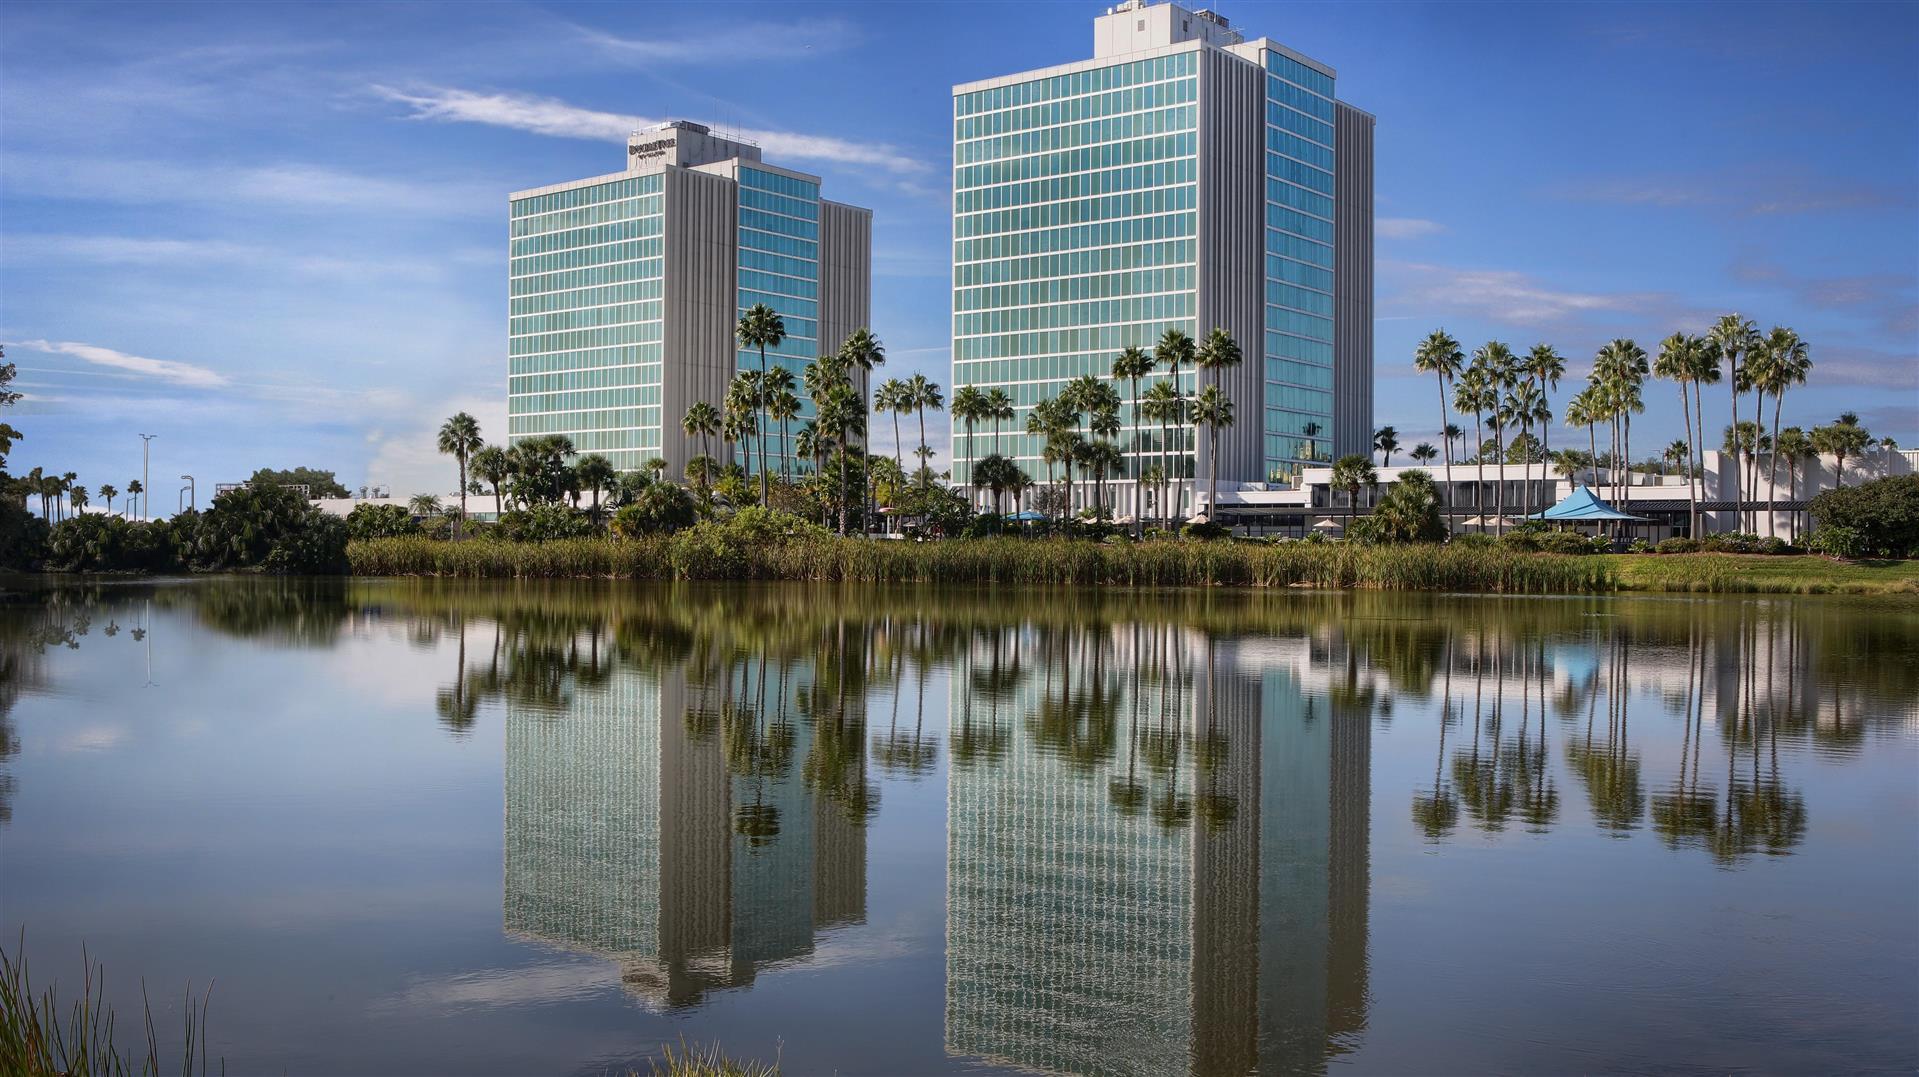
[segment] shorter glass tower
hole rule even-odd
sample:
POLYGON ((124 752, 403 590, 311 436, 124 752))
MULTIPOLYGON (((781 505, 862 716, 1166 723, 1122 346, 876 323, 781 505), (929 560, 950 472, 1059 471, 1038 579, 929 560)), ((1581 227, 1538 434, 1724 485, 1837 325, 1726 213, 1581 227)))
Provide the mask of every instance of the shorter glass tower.
MULTIPOLYGON (((686 410, 700 400, 721 408, 734 372, 760 369, 760 351, 738 347, 734 328, 745 309, 764 303, 782 316, 787 339, 767 349, 765 363, 793 373, 870 321, 871 211, 822 199, 818 177, 765 163, 756 145, 679 120, 630 136, 625 172, 517 192, 510 196, 509 441, 550 434, 566 435, 580 453, 603 453, 621 470, 634 470, 659 457, 677 477, 690 457, 706 450, 725 460, 732 454, 718 438, 704 446, 681 433, 686 410)), ((795 465, 790 440, 813 409, 802 393, 802 412, 783 432, 776 421, 766 427, 768 466, 795 465)), ((759 457, 746 453, 737 462, 755 471, 759 457)))

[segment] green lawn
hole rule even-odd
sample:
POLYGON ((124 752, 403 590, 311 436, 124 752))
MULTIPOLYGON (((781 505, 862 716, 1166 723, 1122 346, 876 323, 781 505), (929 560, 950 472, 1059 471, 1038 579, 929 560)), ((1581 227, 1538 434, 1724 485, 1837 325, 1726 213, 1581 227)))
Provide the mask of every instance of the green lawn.
POLYGON ((1910 594, 1919 597, 1919 560, 1843 562, 1816 556, 1769 556, 1718 554, 1685 555, 1608 555, 1623 590, 1742 593, 1797 593, 1910 594))

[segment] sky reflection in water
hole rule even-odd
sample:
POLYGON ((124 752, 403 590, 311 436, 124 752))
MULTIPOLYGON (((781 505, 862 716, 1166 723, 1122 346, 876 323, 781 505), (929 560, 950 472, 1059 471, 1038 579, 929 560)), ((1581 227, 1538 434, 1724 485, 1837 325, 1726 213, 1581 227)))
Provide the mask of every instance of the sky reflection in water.
POLYGON ((814 1073, 1013 1069, 1111 1073, 1906 1068, 1919 1064, 1919 938, 1910 899, 1919 889, 1919 613, 1910 604, 1831 600, 1479 599, 1392 595, 1014 592, 221 579, 10 594, 0 611, 0 926, 10 944, 24 925, 35 968, 70 980, 84 939, 122 1007, 215 977, 213 1047, 235 1072, 602 1072, 686 1037, 814 1073))

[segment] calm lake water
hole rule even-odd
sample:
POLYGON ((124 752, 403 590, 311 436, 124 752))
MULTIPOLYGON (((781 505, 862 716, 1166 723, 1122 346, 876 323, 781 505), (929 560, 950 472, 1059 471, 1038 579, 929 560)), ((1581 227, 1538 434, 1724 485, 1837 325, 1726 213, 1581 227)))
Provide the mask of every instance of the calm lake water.
POLYGON ((130 1027, 145 979, 163 1032, 175 1031, 180 991, 212 981, 211 1047, 233 1073, 620 1073, 682 1037, 806 1073, 1863 1071, 1919 1068, 1919 606, 1904 600, 1620 598, 1507 599, 1360 595, 212 580, 15 592, 0 602, 0 938, 11 952, 23 928, 36 981, 75 982, 85 943, 130 1027))

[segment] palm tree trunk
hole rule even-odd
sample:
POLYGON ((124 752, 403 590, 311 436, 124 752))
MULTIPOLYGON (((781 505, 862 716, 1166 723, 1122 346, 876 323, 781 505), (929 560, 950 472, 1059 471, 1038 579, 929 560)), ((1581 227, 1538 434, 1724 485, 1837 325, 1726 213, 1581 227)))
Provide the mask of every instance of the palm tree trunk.
POLYGON ((1771 504, 1776 500, 1776 475, 1779 451, 1779 435, 1783 393, 1783 386, 1775 394, 1775 410, 1772 437, 1772 450, 1768 465, 1768 508, 1767 512, 1768 532, 1769 537, 1776 537, 1776 514, 1771 504))
POLYGON ((925 474, 930 468, 925 451, 927 447, 924 424, 924 406, 922 403, 917 409, 920 438, 919 445, 920 453, 917 454, 922 472, 921 479, 921 487, 925 488, 929 476, 925 474))
POLYGON ((1477 471, 1474 503, 1483 527, 1483 494, 1484 476, 1482 411, 1475 409, 1475 436, 1477 444, 1475 456, 1477 471))
POLYGON ((1136 376, 1131 379, 1134 399, 1134 409, 1132 414, 1134 451, 1131 466, 1135 476, 1134 534, 1136 539, 1143 538, 1144 519, 1142 468, 1143 453, 1141 449, 1140 379, 1136 376))
POLYGON ((768 506, 768 470, 766 440, 766 387, 767 365, 765 353, 765 344, 761 343, 758 348, 760 360, 761 378, 757 392, 756 424, 760 467, 760 500, 763 508, 768 506))
POLYGON ((1449 414, 1445 389, 1446 380, 1443 370, 1435 372, 1441 406, 1442 420, 1439 432, 1442 440, 1446 478, 1446 488, 1444 501, 1448 508, 1449 528, 1450 534, 1450 520, 1456 514, 1451 511, 1456 502, 1456 490, 1453 486, 1451 470, 1452 464, 1451 438, 1446 435, 1446 428, 1449 423, 1449 414))
POLYGON ((1213 424, 1210 429, 1209 446, 1209 485, 1208 518, 1209 523, 1218 524, 1220 517, 1217 505, 1217 450, 1219 433, 1217 424, 1213 424))
POLYGON ((1692 458, 1693 448, 1693 427, 1692 414, 1686 380, 1682 378, 1679 382, 1682 398, 1682 413, 1686 426, 1687 470, 1689 509, 1689 536, 1696 537, 1698 532, 1698 515, 1697 500, 1694 494, 1694 480, 1697 468, 1692 458))
MULTIPOLYGON (((1731 396, 1731 428, 1733 435, 1734 475, 1738 477, 1739 468, 1738 419, 1737 421, 1739 396, 1738 383, 1738 357, 1735 351, 1731 356, 1728 382, 1731 396)), ((1744 499, 1745 491, 1742 486, 1740 490, 1740 501, 1744 499)), ((1722 499, 1724 494, 1724 477, 1722 473, 1722 499)), ((1736 509, 1735 522, 1741 516, 1736 509)))

